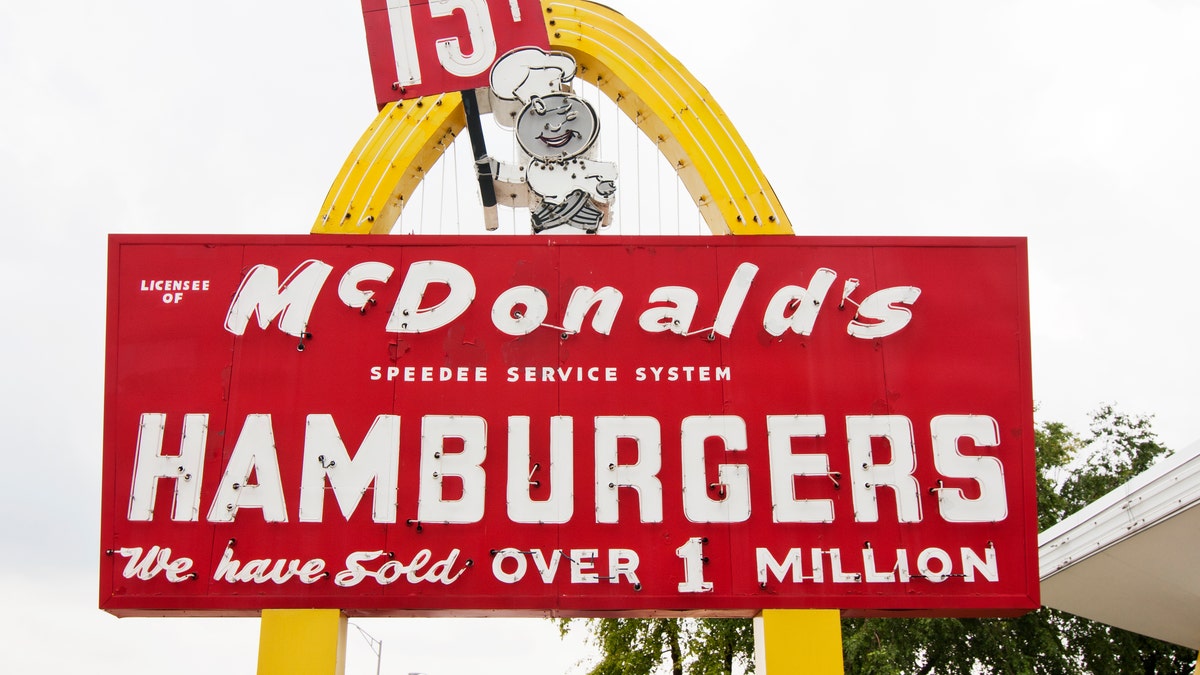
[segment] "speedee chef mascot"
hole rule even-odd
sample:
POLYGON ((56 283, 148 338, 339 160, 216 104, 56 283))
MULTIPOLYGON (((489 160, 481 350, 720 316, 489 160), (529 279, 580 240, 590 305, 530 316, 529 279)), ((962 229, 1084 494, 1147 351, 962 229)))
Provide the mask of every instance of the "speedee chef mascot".
POLYGON ((536 233, 567 225, 593 234, 610 223, 610 209, 616 189, 617 165, 593 159, 600 124, 595 109, 572 91, 570 84, 576 73, 576 63, 570 55, 560 52, 546 52, 537 48, 524 48, 507 53, 494 66, 491 75, 490 101, 494 118, 504 128, 513 129, 519 149, 516 165, 489 159, 496 184, 498 201, 512 205, 530 208, 532 229, 536 233))

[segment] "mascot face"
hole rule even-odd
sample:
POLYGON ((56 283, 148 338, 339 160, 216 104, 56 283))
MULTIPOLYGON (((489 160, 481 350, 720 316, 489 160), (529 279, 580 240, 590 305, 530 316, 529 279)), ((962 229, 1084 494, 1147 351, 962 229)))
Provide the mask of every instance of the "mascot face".
POLYGON ((561 93, 556 93, 541 97, 534 97, 522 111, 516 124, 516 137, 522 149, 534 158, 550 161, 563 161, 580 156, 590 148, 598 136, 599 126, 595 111, 587 102, 575 96, 561 93))

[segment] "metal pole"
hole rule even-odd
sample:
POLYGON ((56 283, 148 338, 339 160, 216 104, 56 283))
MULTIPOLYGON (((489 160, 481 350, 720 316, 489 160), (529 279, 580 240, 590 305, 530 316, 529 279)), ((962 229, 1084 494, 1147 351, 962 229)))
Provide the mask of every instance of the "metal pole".
POLYGON ((354 626, 368 643, 370 650, 377 655, 377 662, 376 675, 380 675, 382 659, 382 650, 383 644, 382 640, 377 639, 364 630, 361 626, 352 623, 348 625, 354 626))
POLYGON ((485 228, 490 231, 498 228, 497 202, 493 176, 484 138, 478 101, 474 89, 461 91, 470 140, 475 161, 481 198, 484 209, 485 228))

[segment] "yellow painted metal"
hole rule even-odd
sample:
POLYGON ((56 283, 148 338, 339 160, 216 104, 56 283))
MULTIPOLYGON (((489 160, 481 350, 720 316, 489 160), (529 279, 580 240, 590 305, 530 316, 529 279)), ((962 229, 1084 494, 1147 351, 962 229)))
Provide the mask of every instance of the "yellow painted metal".
MULTIPOLYGON (((774 192, 741 137, 705 88, 655 40, 619 13, 588 0, 542 0, 551 47, 573 54, 580 66, 579 77, 598 87, 655 143, 680 176, 711 230, 718 234, 790 234, 793 229, 774 192)), ((316 233, 389 233, 423 175, 465 126, 460 95, 454 93, 387 105, 359 141, 336 178, 312 231, 316 233)))
POLYGON ((261 621, 257 675, 344 675, 345 667, 347 620, 340 610, 309 609, 305 610, 263 610, 261 621))
POLYGON ((756 675, 843 675, 843 667, 840 613, 836 610, 764 610, 754 621, 756 648, 756 675))
POLYGON ((667 50, 622 15, 602 5, 581 0, 545 0, 544 9, 552 46, 572 54, 580 65, 580 77, 601 89, 657 146, 674 167, 700 209, 710 229, 717 234, 787 234, 793 231, 776 195, 737 130, 706 89, 667 50))
POLYGON ((412 194, 429 169, 450 145, 466 123, 460 93, 440 95, 393 103, 385 106, 355 146, 332 185, 312 231, 316 233, 364 234, 389 233, 412 194))

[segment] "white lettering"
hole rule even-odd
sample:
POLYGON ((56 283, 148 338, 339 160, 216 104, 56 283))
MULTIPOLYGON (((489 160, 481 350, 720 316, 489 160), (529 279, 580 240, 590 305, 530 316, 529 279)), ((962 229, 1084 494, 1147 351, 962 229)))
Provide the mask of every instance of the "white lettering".
POLYGON ((507 487, 508 517, 514 523, 546 523, 559 524, 568 522, 574 513, 574 446, 573 419, 569 417, 553 417, 550 421, 550 455, 548 467, 550 495, 548 499, 535 501, 531 495, 532 488, 541 487, 545 474, 538 465, 530 466, 530 417, 510 416, 508 420, 508 464, 507 487))
POLYGON ((153 545, 144 555, 142 547, 123 548, 117 549, 115 553, 129 559, 122 573, 123 578, 128 579, 136 578, 143 581, 155 578, 159 573, 163 573, 166 579, 172 583, 177 583, 195 578, 195 574, 189 573, 194 563, 192 559, 184 557, 171 560, 172 550, 168 548, 161 548, 153 545))
POLYGON ((595 560, 598 555, 598 549, 572 549, 569 555, 571 576, 571 582, 578 584, 599 584, 599 575, 593 572, 595 560))
POLYGON ((208 425, 208 414, 189 414, 184 416, 182 437, 179 455, 162 455, 162 449, 166 417, 162 412, 141 414, 131 490, 127 514, 130 521, 152 521, 159 478, 174 480, 175 491, 171 519, 178 522, 198 521, 208 425))
POLYGON ((926 580, 936 583, 940 583, 948 579, 952 571, 952 562, 950 556, 943 550, 939 548, 927 548, 918 556, 917 567, 926 580), (938 564, 938 570, 934 571, 929 563, 935 560, 938 564))
POLYGON ((579 333, 588 312, 593 306, 599 305, 593 316, 592 327, 598 334, 609 335, 623 297, 620 291, 612 287, 606 287, 596 290, 586 286, 576 287, 569 300, 564 318, 563 327, 570 333, 579 333))
POLYGON ((364 309, 371 302, 375 291, 365 291, 359 288, 359 284, 363 281, 377 281, 385 284, 390 278, 395 269, 391 266, 380 262, 364 262, 354 266, 343 275, 338 288, 339 297, 348 308, 364 309))
POLYGON ((648 300, 653 303, 668 302, 674 304, 664 307, 653 307, 645 311, 639 318, 639 324, 644 331, 654 333, 670 331, 679 334, 689 333, 700 299, 695 291, 686 287, 670 286, 655 289, 648 300))
POLYGON ((396 559, 394 554, 381 551, 356 551, 347 556, 345 563, 346 569, 338 573, 334 580, 336 585, 346 588, 355 586, 367 579, 373 579, 378 585, 386 586, 402 579, 410 584, 425 583, 439 583, 443 585, 452 585, 466 571, 467 565, 453 573, 454 565, 461 553, 456 547, 443 559, 435 562, 423 571, 433 558, 432 552, 426 549, 419 550, 407 564, 396 559), (385 557, 387 561, 377 569, 372 570, 361 565, 385 557))
POLYGON ((619 488, 632 488, 638 493, 640 522, 663 522, 662 485, 657 475, 661 468, 661 429, 657 419, 650 417, 595 417, 596 519, 598 523, 617 523, 619 519, 619 488), (637 463, 625 465, 618 462, 618 443, 621 438, 633 440, 638 450, 637 463))
POLYGON ((976 579, 976 573, 981 573, 986 580, 992 582, 998 582, 999 574, 995 548, 990 545, 985 549, 985 558, 981 559, 972 549, 966 547, 960 548, 965 581, 973 583, 976 579))
POLYGON ((492 563, 493 574, 497 580, 507 584, 514 584, 524 578, 528 568, 528 564, 523 552, 513 548, 506 548, 495 552, 492 563), (514 561, 516 565, 511 573, 504 570, 504 563, 509 560, 514 561))
POLYGON ((482 465, 487 453, 487 425, 484 418, 471 416, 440 416, 430 415, 422 418, 422 431, 418 507, 418 520, 423 522, 472 523, 482 521, 485 505, 486 477, 482 465), (457 499, 444 499, 445 476, 456 476, 462 482, 462 496, 457 499), (447 438, 461 438, 463 449, 459 452, 446 452, 447 438))
POLYGON ((415 262, 411 265, 402 285, 386 328, 387 332, 402 333, 421 333, 431 331, 447 325, 466 311, 475 298, 476 286, 473 278, 467 270, 455 264, 443 261, 430 260, 415 262), (447 297, 435 305, 427 308, 421 308, 430 284, 445 284, 449 291, 447 297))
POLYGON ((749 519, 751 511, 749 467, 742 464, 721 464, 717 466, 718 476, 715 482, 709 483, 705 470, 704 445, 709 438, 721 438, 727 452, 745 451, 748 447, 746 426, 743 418, 727 415, 723 416, 694 416, 683 419, 681 427, 682 465, 682 484, 684 513, 689 521, 700 523, 725 522, 743 522, 749 519))
POLYGON ((299 559, 253 559, 243 563, 233 558, 233 541, 226 546, 222 557, 217 566, 212 577, 214 581, 224 581, 228 583, 251 583, 262 584, 270 582, 280 586, 295 577, 303 584, 312 584, 326 576, 324 572, 325 564, 322 559, 312 559, 303 562, 299 559))
POLYGON ((265 330, 274 318, 279 315, 279 329, 287 334, 299 337, 307 331, 307 324, 317 297, 333 267, 317 260, 307 260, 297 267, 280 286, 278 279, 278 269, 265 265, 256 265, 246 274, 234 296, 225 319, 225 329, 235 335, 243 335, 251 316, 257 315, 259 327, 265 330))
POLYGON ((804 579, 802 567, 802 550, 798 548, 790 548, 782 562, 776 561, 768 549, 760 547, 756 549, 757 578, 760 585, 768 584, 767 572, 771 572, 776 581, 782 581, 790 571, 792 583, 799 583, 804 579))
POLYGON ((999 458, 987 456, 968 456, 960 453, 959 439, 969 438, 976 447, 997 447, 999 443, 999 428, 996 420, 987 416, 943 415, 934 418, 931 422, 934 464, 940 474, 948 478, 973 480, 979 487, 979 497, 969 500, 962 489, 938 486, 937 490, 939 510, 944 519, 950 522, 998 522, 1007 518, 1007 503, 1003 466, 999 458))
POLYGON ((894 287, 877 291, 869 296, 861 303, 854 319, 846 328, 849 335, 861 339, 874 339, 894 334, 908 325, 912 318, 912 313, 908 308, 895 306, 899 304, 911 305, 915 303, 922 291, 917 287, 894 287), (864 318, 879 322, 869 324, 858 320, 864 318))
POLYGON ((232 522, 241 508, 260 508, 265 522, 287 522, 287 515, 270 414, 252 414, 247 417, 228 462, 208 514, 208 522, 232 522), (247 484, 252 474, 257 476, 258 484, 247 484))
POLYGON ((491 317, 494 326, 503 333, 515 336, 528 335, 544 323, 548 314, 548 301, 544 292, 536 287, 526 286, 517 286, 507 290, 498 297, 493 305, 491 317))
POLYGON ((628 549, 610 549, 609 554, 609 581, 614 584, 619 583, 621 577, 625 577, 628 582, 636 586, 640 584, 636 572, 641 560, 635 551, 628 549))
POLYGON ((498 48, 488 6, 487 0, 429 0, 429 11, 433 17, 449 17, 457 10, 461 10, 467 22, 470 39, 474 52, 465 55, 458 37, 439 38, 436 43, 439 61, 446 71, 458 77, 472 77, 485 72, 495 62, 498 48))
POLYGON ((834 521, 833 499, 798 499, 795 492, 795 476, 831 476, 828 454, 793 454, 792 441, 796 438, 818 438, 826 435, 825 417, 820 415, 798 416, 767 416, 768 446, 772 492, 772 513, 774 522, 801 522, 826 523, 834 521))
POLYGON ((759 270, 758 266, 744 262, 739 265, 732 278, 723 298, 714 324, 713 331, 727 338, 730 337, 735 321, 741 310, 753 281, 759 270))
POLYGON ((875 522, 879 521, 878 504, 878 487, 890 487, 896 498, 898 522, 922 522, 920 488, 913 474, 916 468, 916 456, 911 422, 905 416, 846 416, 852 492, 856 522, 875 522), (873 457, 872 443, 875 438, 888 440, 891 450, 891 463, 876 464, 873 457))
POLYGON ((400 438, 400 416, 378 415, 352 459, 330 414, 320 414, 307 417, 299 513, 299 522, 322 522, 326 482, 332 490, 344 517, 348 521, 368 488, 374 483, 372 519, 378 523, 395 523, 397 515, 396 500, 400 438))
POLYGON ((834 271, 826 268, 820 268, 813 275, 807 289, 799 286, 786 286, 777 291, 768 305, 763 320, 764 329, 773 336, 780 336, 789 329, 802 336, 811 336, 819 311, 822 307, 826 295, 837 275, 834 271))
POLYGON ((676 555, 684 561, 684 581, 678 584, 678 592, 683 593, 702 593, 711 592, 714 587, 713 582, 704 580, 704 565, 703 546, 708 540, 697 537, 692 537, 683 545, 676 550, 676 555))

